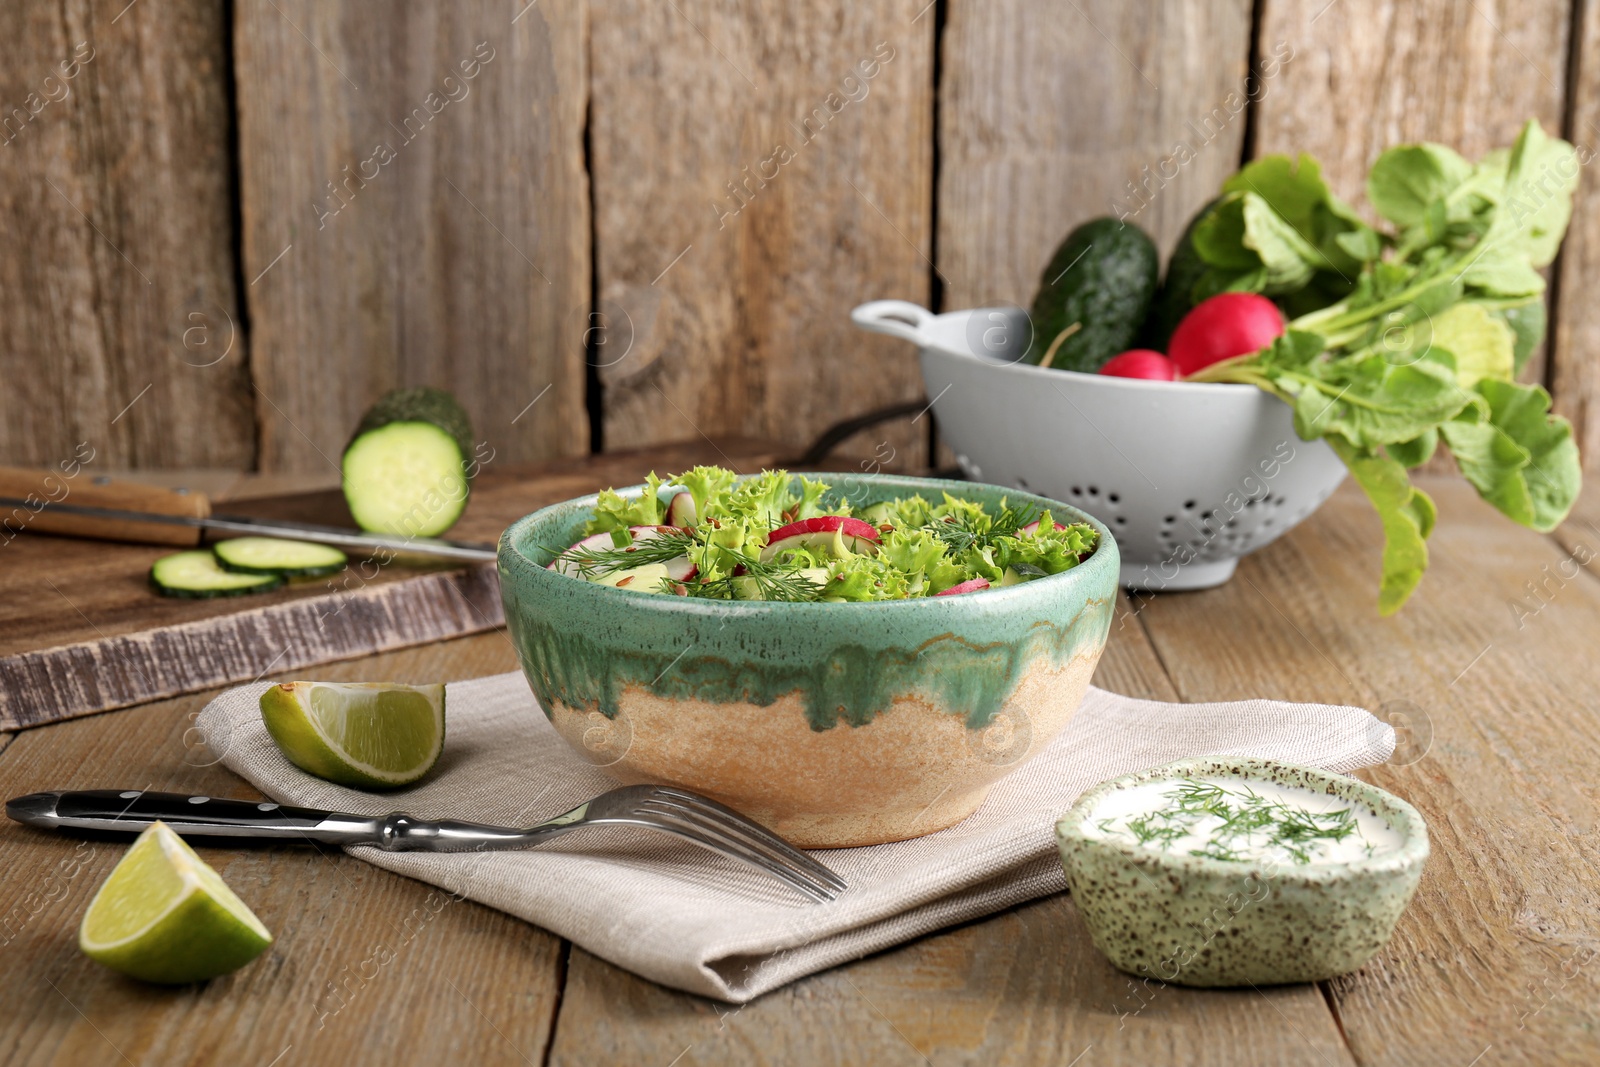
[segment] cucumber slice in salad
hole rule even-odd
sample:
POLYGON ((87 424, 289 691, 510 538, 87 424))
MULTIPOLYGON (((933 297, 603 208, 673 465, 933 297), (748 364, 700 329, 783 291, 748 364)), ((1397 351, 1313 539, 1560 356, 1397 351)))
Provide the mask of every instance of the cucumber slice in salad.
POLYGON ((214 543, 211 549, 223 569, 230 572, 255 575, 276 574, 286 577, 320 576, 337 572, 345 568, 347 561, 345 553, 333 547, 320 544, 269 537, 242 537, 214 543))
POLYGON ((408 536, 438 536, 450 528, 465 509, 469 488, 467 461, 472 437, 469 417, 452 395, 440 389, 393 390, 367 411, 344 452, 341 462, 343 494, 359 527, 369 531, 408 536))
POLYGON ((211 550, 200 549, 175 553, 156 560, 149 573, 149 580, 157 592, 164 596, 191 598, 207 598, 242 595, 272 590, 282 585, 285 579, 279 574, 250 574, 232 573, 221 568, 211 550))

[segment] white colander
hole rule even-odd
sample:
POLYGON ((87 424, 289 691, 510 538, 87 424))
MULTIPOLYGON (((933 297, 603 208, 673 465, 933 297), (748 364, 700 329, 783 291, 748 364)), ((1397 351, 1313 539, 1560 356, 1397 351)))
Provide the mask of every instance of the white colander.
POLYGON ((1019 308, 974 309, 937 315, 905 301, 874 301, 855 308, 851 319, 859 326, 919 345, 922 374, 941 433, 968 477, 993 484, 1010 485, 1070 503, 1097 517, 1113 531, 1122 554, 1121 582, 1131 588, 1177 590, 1210 588, 1231 578, 1239 557, 1270 542, 1313 512, 1343 480, 1347 469, 1324 441, 1304 442, 1294 432, 1291 408, 1253 386, 1146 381, 1047 369, 1017 362, 1032 337, 1029 317, 1019 308))

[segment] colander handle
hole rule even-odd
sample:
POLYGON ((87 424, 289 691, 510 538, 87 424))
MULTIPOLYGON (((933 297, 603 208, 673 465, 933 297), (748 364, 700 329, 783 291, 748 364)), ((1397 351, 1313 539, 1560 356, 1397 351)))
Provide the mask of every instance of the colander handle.
POLYGON ((851 311, 852 322, 859 327, 874 332, 882 333, 908 341, 919 346, 930 344, 930 339, 923 331, 937 317, 925 308, 907 301, 897 300, 878 300, 859 305, 851 311))

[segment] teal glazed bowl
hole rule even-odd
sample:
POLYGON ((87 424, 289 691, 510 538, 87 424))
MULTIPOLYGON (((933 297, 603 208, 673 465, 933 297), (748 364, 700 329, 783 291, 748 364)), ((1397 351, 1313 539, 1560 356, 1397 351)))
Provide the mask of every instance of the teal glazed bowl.
POLYGON ((946 491, 996 508, 1002 500, 1049 509, 1058 522, 1089 522, 1101 537, 1096 552, 1071 571, 1010 587, 948 597, 865 603, 727 602, 629 591, 578 580, 546 569, 557 553, 580 538, 598 498, 590 496, 547 507, 514 523, 500 538, 498 567, 507 623, 525 673, 548 719, 577 752, 624 782, 673 784, 719 799, 804 847, 847 847, 907 839, 949 827, 975 811, 994 782, 1044 748, 1075 714, 1102 651, 1115 605, 1120 556, 1109 529, 1076 508, 1027 493, 983 484, 879 475, 827 474, 832 496, 858 510, 878 501, 917 494, 936 500, 946 491))

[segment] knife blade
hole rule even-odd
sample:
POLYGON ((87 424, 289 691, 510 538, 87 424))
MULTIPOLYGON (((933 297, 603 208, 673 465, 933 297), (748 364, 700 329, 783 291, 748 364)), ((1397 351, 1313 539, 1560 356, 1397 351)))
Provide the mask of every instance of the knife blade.
MULTIPOLYGON (((49 501, 44 508, 63 514, 128 522, 150 523, 245 535, 273 537, 326 544, 344 548, 382 549, 443 559, 476 562, 493 562, 497 557, 496 546, 488 543, 451 541, 445 539, 378 534, 345 528, 280 520, 257 519, 243 516, 217 515, 202 516, 165 514, 49 501)), ((34 508, 38 502, 14 497, 0 497, 0 507, 34 508)))

